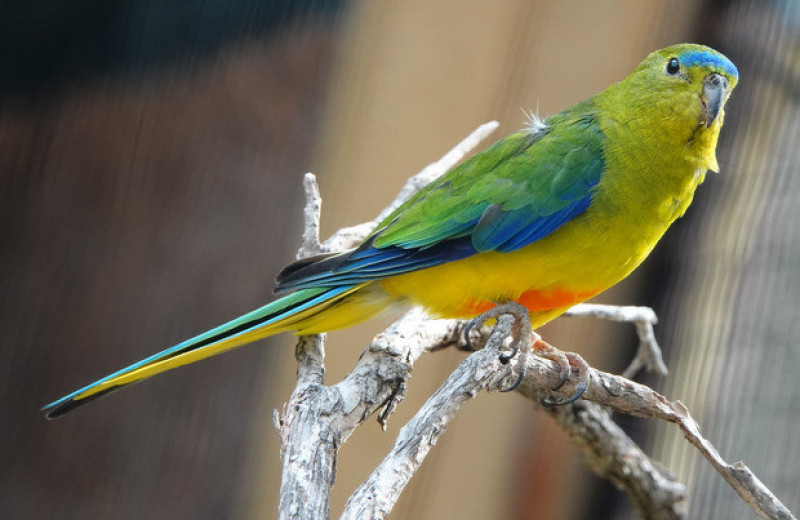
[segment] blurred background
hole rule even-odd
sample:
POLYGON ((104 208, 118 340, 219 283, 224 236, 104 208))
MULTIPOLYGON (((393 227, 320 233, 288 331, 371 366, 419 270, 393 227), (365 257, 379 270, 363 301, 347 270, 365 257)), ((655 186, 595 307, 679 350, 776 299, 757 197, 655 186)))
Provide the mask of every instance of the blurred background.
MULTIPOLYGON (((661 317, 657 331, 671 371, 670 377, 641 379, 672 398, 685 402, 727 461, 744 460, 790 509, 800 513, 800 385, 796 367, 800 365, 800 179, 796 172, 800 157, 800 3, 792 0, 568 1, 519 0, 465 1, 224 0, 173 2, 80 0, 72 2, 4 2, 0 30, 0 215, 2 222, 0 312, 0 517, 14 519, 169 519, 274 518, 279 486, 279 442, 270 417, 290 395, 295 371, 290 337, 276 338, 145 382, 50 423, 38 408, 83 384, 262 304, 269 297, 273 277, 299 247, 303 172, 314 171, 322 183, 324 232, 370 219, 391 200, 404 181, 484 122, 495 118, 504 124, 492 140, 524 126, 523 107, 548 116, 620 80, 652 50, 685 40, 713 45, 739 66, 741 81, 729 105, 718 154, 722 172, 708 177, 690 209, 638 272, 599 301, 654 306, 661 317)), ((625 497, 584 467, 581 456, 547 417, 518 395, 483 395, 464 409, 403 495, 392 518, 632 519, 625 497)), ((688 518, 752 518, 751 512, 670 425, 619 417, 630 434, 689 487, 688 518)), ((350 492, 382 458, 402 425, 463 357, 463 353, 443 352, 423 358, 415 368, 410 394, 384 434, 373 420, 362 426, 341 451, 331 513, 336 517, 350 492)), ((597 368, 620 372, 631 358, 636 342, 633 327, 565 317, 541 331, 557 347, 579 351, 597 368)), ((330 382, 347 373, 368 340, 385 324, 374 322, 331 336, 327 363, 330 382)))

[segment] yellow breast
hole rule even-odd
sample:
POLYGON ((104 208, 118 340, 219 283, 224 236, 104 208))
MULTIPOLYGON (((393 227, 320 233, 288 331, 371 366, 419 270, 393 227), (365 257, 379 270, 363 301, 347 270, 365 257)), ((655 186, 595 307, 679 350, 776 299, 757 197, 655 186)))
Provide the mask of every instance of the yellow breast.
POLYGON ((647 256, 672 222, 683 214, 690 203, 695 189, 702 179, 706 169, 695 161, 677 160, 673 162, 661 162, 669 169, 669 175, 658 176, 658 172, 649 171, 649 177, 633 169, 630 158, 618 154, 607 163, 609 168, 632 172, 598 184, 589 209, 548 236, 516 251, 508 253, 492 252, 479 254, 457 261, 385 279, 379 282, 383 290, 395 299, 404 299, 442 317, 472 317, 503 300, 516 300, 530 309, 533 326, 537 327, 556 317, 573 305, 586 300, 612 286, 630 274, 647 256))

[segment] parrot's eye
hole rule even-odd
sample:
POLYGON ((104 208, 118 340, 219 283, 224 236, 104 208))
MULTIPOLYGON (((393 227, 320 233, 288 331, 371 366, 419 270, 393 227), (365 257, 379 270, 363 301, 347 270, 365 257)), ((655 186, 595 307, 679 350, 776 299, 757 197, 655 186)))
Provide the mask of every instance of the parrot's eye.
POLYGON ((673 57, 668 62, 666 68, 666 72, 671 75, 674 75, 678 73, 680 69, 680 63, 678 59, 673 57))

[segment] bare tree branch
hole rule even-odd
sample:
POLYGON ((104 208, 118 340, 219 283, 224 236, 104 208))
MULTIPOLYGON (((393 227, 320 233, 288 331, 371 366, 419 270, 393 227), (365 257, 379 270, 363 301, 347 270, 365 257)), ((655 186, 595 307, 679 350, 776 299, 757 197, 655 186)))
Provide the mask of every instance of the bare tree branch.
POLYGON ((340 435, 328 422, 320 420, 320 411, 332 409, 337 404, 332 401, 329 389, 323 386, 324 335, 301 336, 296 348, 298 363, 298 384, 282 414, 274 413, 274 420, 281 436, 282 478, 279 508, 279 518, 327 518, 329 514, 329 495, 335 479, 335 461, 340 435))
MULTIPOLYGON (((672 402, 648 387, 620 376, 590 369, 590 384, 582 400, 594 402, 626 414, 642 417, 659 419, 677 424, 691 444, 696 447, 726 481, 762 519, 794 519, 791 513, 753 473, 741 461, 731 464, 724 461, 714 446, 701 435, 699 427, 680 400, 672 402)), ((554 363, 536 356, 528 356, 526 360, 525 377, 519 391, 528 397, 537 400, 542 388, 551 388, 559 373, 554 363)), ((574 382, 558 389, 557 395, 569 396, 574 389, 574 382)))
POLYGON ((636 355, 629 366, 623 371, 622 375, 627 378, 633 378, 643 367, 662 376, 668 376, 668 370, 663 360, 662 352, 655 338, 653 327, 658 321, 655 313, 650 307, 632 306, 622 306, 582 303, 573 307, 566 312, 564 316, 588 316, 606 320, 634 323, 640 343, 636 355))
MULTIPOLYGON (((336 455, 339 447, 364 420, 381 409, 378 420, 384 427, 388 417, 404 397, 411 367, 422 354, 450 346, 467 349, 463 335, 467 322, 456 320, 430 320, 421 310, 413 310, 373 340, 347 378, 333 386, 324 386, 324 335, 302 337, 297 345, 298 383, 289 401, 274 419, 282 440, 283 470, 279 518, 329 518, 329 492, 335 478, 336 455)), ((625 491, 641 515, 651 518, 682 518, 679 506, 686 496, 685 488, 666 471, 641 452, 599 405, 636 416, 656 418, 678 424, 688 439, 761 518, 790 519, 795 518, 743 463, 728 464, 704 437, 682 403, 671 402, 648 387, 589 367, 585 369, 590 384, 581 402, 548 410, 588 458, 589 467, 625 491)), ((513 318, 501 314, 494 328, 479 331, 487 347, 469 356, 401 431, 388 456, 349 499, 342 518, 384 518, 391 510, 405 486, 462 405, 484 389, 495 390, 515 372, 525 374, 517 391, 538 401, 540 394, 570 397, 579 378, 575 373, 563 387, 562 370, 557 363, 534 355, 518 355, 508 365, 502 362, 499 350, 514 328, 513 318)), ((479 128, 443 158, 410 179, 399 196, 375 220, 337 232, 323 244, 319 245, 319 217, 321 201, 314 176, 308 173, 304 180, 307 199, 303 240, 298 257, 353 248, 371 232, 381 219, 425 185, 447 171, 498 125, 493 122, 479 128)), ((589 316, 635 323, 641 344, 637 357, 625 373, 632 375, 643 366, 666 372, 652 328, 657 319, 651 309, 640 307, 618 307, 581 304, 567 312, 573 316, 589 316)))
POLYGON ((514 320, 511 316, 504 315, 499 318, 485 348, 471 355, 451 374, 447 380, 428 400, 412 419, 401 429, 393 446, 385 459, 349 498, 341 519, 381 519, 388 516, 403 490, 440 436, 445 432, 451 421, 466 402, 476 396, 480 391, 499 384, 510 374, 509 367, 500 363, 500 350, 504 341, 510 335, 514 320))
POLYGON ((303 182, 306 199, 306 203, 304 207, 304 230, 301 237, 301 246, 296 255, 298 259, 312 256, 321 252, 320 238, 319 233, 320 228, 321 206, 322 202, 318 185, 316 181, 316 176, 312 173, 306 173, 304 177, 303 182))
POLYGON ((457 320, 429 320, 421 310, 413 310, 375 338, 364 352, 353 370, 343 381, 333 386, 323 386, 322 360, 322 338, 318 336, 303 336, 297 346, 298 367, 298 386, 281 414, 276 414, 275 421, 281 437, 283 468, 279 518, 329 518, 328 498, 335 474, 336 453, 339 447, 360 424, 378 410, 383 409, 378 418, 384 427, 388 416, 405 396, 406 382, 415 361, 424 353, 454 345, 465 346, 462 339, 464 323, 457 320))
POLYGON ((586 457, 587 466, 600 477, 608 479, 627 495, 634 508, 642 518, 657 520, 673 520, 686 518, 686 514, 682 507, 687 495, 687 489, 670 472, 651 459, 637 446, 613 420, 606 409, 596 403, 580 400, 571 405, 549 408, 545 409, 565 431, 577 447, 581 449, 586 457))

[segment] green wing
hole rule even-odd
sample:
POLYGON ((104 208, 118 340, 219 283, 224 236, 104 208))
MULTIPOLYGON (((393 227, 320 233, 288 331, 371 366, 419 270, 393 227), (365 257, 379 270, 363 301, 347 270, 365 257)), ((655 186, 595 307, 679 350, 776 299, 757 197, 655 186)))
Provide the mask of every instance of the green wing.
POLYGON ((590 202, 592 189, 600 179, 604 166, 602 147, 603 136, 590 114, 572 120, 560 114, 540 132, 522 131, 508 136, 453 170, 408 201, 383 221, 374 234, 373 247, 425 248, 445 240, 469 236, 477 252, 496 250, 504 252, 513 251, 545 236, 587 208, 590 202))
POLYGON ((362 246, 348 253, 288 267, 278 278, 278 290, 359 283, 428 267, 489 251, 511 252, 548 235, 589 208, 594 187, 599 181, 604 170, 603 136, 591 112, 589 103, 585 102, 548 119, 544 128, 517 132, 499 141, 454 169, 419 192, 384 220, 362 246))

